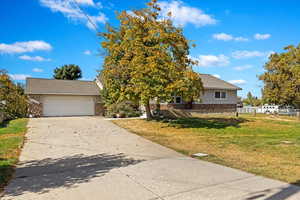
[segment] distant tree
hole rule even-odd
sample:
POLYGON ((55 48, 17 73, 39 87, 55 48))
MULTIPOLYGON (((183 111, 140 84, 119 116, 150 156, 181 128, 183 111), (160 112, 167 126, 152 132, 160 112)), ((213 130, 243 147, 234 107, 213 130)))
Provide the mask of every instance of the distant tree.
POLYGON ((145 106, 148 119, 152 117, 150 109, 149 101, 155 99, 158 101, 169 101, 173 95, 180 95, 187 99, 191 100, 193 97, 198 98, 202 89, 202 84, 201 79, 198 73, 193 72, 192 67, 193 61, 188 57, 189 53, 189 43, 183 35, 182 29, 174 26, 170 20, 158 18, 160 9, 156 1, 157 0, 153 0, 147 3, 147 8, 139 10, 134 10, 132 13, 124 11, 117 16, 120 21, 120 28, 107 27, 107 32, 100 35, 106 40, 102 42, 102 46, 106 51, 107 55, 105 59, 101 76, 105 90, 105 94, 110 101, 108 102, 120 102, 126 100, 140 102, 145 106))
POLYGON ((20 84, 16 84, 11 80, 9 76, 5 70, 0 70, 0 112, 3 113, 6 119, 13 119, 27 116, 28 106, 27 98, 24 94, 24 90, 22 86, 20 84))
POLYGON ((254 106, 260 106, 262 103, 261 99, 260 99, 257 97, 253 96, 251 92, 248 92, 247 94, 247 98, 243 99, 243 103, 247 105, 254 106))
POLYGON ((291 45, 285 48, 286 52, 273 54, 269 57, 269 61, 264 65, 266 72, 260 76, 260 80, 264 82, 263 96, 264 102, 269 103, 283 105, 293 105, 298 108, 300 108, 300 44, 296 47, 291 45))
POLYGON ((262 100, 257 97, 255 97, 252 103, 252 106, 261 106, 262 104, 262 100))
POLYGON ((54 71, 54 75, 52 76, 56 79, 71 80, 76 80, 82 78, 82 72, 79 66, 78 65, 70 64, 69 65, 65 65, 59 68, 56 68, 54 71))

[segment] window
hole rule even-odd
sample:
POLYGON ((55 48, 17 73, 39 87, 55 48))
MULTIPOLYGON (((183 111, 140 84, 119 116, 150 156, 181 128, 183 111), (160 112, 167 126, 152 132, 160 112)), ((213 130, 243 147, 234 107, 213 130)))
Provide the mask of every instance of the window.
POLYGON ((221 92, 221 98, 224 99, 226 98, 226 92, 221 92))
POLYGON ((215 98, 218 99, 226 99, 227 94, 225 93, 227 92, 223 92, 217 91, 215 93, 215 98))
POLYGON ((180 96, 173 96, 173 97, 169 102, 169 103, 176 104, 181 104, 182 102, 182 97, 180 96))
POLYGON ((182 103, 182 99, 181 96, 176 96, 175 99, 175 103, 179 104, 182 103))

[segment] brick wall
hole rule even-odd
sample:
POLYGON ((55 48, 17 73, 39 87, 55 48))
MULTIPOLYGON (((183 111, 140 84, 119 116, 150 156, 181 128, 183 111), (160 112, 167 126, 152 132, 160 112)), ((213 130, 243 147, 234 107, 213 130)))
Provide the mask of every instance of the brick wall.
MULTIPOLYGON (((236 104, 161 104, 160 107, 161 110, 165 110, 173 108, 174 109, 181 109, 193 111, 203 113, 217 113, 232 112, 236 112, 236 104)), ((155 104, 151 107, 155 108, 155 104)))

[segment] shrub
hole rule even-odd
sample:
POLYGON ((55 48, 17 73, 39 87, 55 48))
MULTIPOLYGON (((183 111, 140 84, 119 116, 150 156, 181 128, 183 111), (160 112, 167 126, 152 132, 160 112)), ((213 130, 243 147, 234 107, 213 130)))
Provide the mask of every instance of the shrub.
POLYGON ((128 101, 123 101, 125 102, 116 103, 112 104, 107 107, 106 114, 107 117, 137 117, 141 115, 141 113, 138 109, 138 106, 134 104, 133 103, 128 101))

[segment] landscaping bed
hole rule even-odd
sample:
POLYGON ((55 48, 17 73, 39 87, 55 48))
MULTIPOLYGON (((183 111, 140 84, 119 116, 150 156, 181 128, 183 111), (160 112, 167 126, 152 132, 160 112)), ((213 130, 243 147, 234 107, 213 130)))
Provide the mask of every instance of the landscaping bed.
POLYGON ((12 120, 8 122, 5 122, 0 125, 0 191, 3 191, 4 186, 6 185, 12 176, 13 175, 15 166, 18 161, 19 154, 24 142, 25 135, 27 128, 26 128, 28 120, 29 119, 15 119, 17 120, 12 120))
POLYGON ((260 175, 280 180, 294 184, 300 185, 300 123, 294 118, 283 118, 277 117, 273 119, 269 116, 261 115, 254 117, 250 115, 241 115, 237 118, 232 116, 218 115, 199 115, 194 117, 171 120, 148 121, 146 120, 126 120, 114 121, 114 123, 135 133, 148 139, 190 156, 193 154, 200 152, 209 154, 209 156, 201 158, 208 161, 239 169, 260 175))

